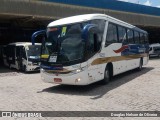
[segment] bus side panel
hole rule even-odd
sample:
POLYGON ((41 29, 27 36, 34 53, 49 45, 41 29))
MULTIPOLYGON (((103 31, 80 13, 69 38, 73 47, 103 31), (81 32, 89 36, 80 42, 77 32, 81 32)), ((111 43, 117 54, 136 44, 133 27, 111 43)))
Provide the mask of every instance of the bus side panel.
POLYGON ((147 64, 149 60, 149 56, 145 57, 143 59, 143 65, 146 65, 147 64))
POLYGON ((122 73, 126 71, 127 66, 126 62, 128 62, 126 60, 122 60, 122 61, 113 62, 113 75, 116 75, 122 73))
POLYGON ((134 69, 138 67, 139 67, 140 59, 140 58, 136 59, 127 60, 127 67, 126 71, 134 69))
POLYGON ((88 71, 88 75, 90 82, 89 80, 90 83, 98 81, 102 79, 103 79, 103 72, 100 71, 102 71, 101 68, 102 65, 100 64, 96 64, 92 65, 92 62, 100 55, 97 54, 95 55, 90 59, 88 61, 88 66, 89 64, 88 71))
MULTIPOLYGON (((103 48, 100 54, 104 54, 105 55, 104 58, 101 58, 106 60, 105 64, 106 62, 105 68, 108 63, 112 63, 113 67, 113 75, 116 75, 125 71, 126 69, 126 60, 122 58, 122 57, 121 53, 116 53, 115 50, 117 50, 121 48, 122 47, 122 43, 115 43, 111 44, 103 48)), ((103 60, 102 61, 103 63, 103 60)))

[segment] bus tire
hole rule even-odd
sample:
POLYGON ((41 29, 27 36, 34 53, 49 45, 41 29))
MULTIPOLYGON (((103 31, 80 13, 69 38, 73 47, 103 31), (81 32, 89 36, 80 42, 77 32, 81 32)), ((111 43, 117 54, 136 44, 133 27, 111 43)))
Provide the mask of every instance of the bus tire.
POLYGON ((105 84, 109 83, 111 75, 110 77, 110 71, 108 67, 109 66, 107 66, 104 73, 104 79, 102 81, 103 84, 105 84))
POLYGON ((141 71, 142 70, 143 62, 142 58, 141 57, 139 64, 138 70, 141 71))

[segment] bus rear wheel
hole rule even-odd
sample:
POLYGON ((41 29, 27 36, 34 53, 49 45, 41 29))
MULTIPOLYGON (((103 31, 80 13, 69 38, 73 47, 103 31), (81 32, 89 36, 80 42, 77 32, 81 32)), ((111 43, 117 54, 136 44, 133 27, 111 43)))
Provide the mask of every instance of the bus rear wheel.
POLYGON ((142 71, 140 70, 142 70, 143 62, 142 58, 141 57, 139 64, 138 70, 142 71))
POLYGON ((106 67, 104 74, 104 79, 102 81, 103 84, 105 84, 109 83, 110 79, 110 72, 108 67, 106 67))

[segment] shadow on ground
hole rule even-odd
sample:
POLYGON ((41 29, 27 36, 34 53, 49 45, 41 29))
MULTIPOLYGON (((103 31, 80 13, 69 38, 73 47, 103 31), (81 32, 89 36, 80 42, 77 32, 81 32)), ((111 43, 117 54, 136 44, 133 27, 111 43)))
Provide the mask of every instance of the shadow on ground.
POLYGON ((158 56, 154 57, 150 57, 149 60, 160 60, 160 57, 156 57, 158 56))
POLYGON ((116 76, 112 78, 112 80, 109 84, 105 85, 101 85, 100 82, 95 83, 90 85, 84 86, 79 86, 63 85, 59 85, 43 89, 42 91, 36 92, 39 93, 44 92, 60 94, 65 94, 76 95, 80 96, 78 95, 87 96, 97 96, 95 97, 90 98, 93 99, 98 99, 102 97, 109 91, 118 87, 132 80, 133 80, 138 77, 152 70, 154 68, 150 67, 145 67, 141 70, 143 71, 137 71, 137 69, 126 72, 122 74, 116 76))
POLYGON ((2 73, 3 74, 7 74, 12 73, 17 73, 18 74, 19 73, 24 74, 28 74, 39 73, 41 71, 34 71, 25 73, 22 71, 17 70, 12 68, 11 70, 10 68, 3 65, 0 65, 0 77, 2 73))
POLYGON ((7 73, 12 72, 16 72, 18 71, 14 69, 10 69, 2 65, 0 67, 0 73, 7 73))

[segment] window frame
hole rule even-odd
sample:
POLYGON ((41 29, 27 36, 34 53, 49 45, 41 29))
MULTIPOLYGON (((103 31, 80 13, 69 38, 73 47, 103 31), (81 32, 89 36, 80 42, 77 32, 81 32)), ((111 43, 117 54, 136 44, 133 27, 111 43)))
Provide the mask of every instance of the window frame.
POLYGON ((135 44, 134 35, 134 30, 133 29, 127 28, 127 38, 128 44, 135 44), (132 42, 130 42, 129 38, 128 35, 129 37, 128 33, 129 33, 128 30, 132 32, 132 42))
POLYGON ((135 30, 134 31, 134 38, 135 44, 141 44, 140 43, 140 32, 135 30), (135 36, 135 32, 138 33, 138 38, 137 36, 138 40, 138 43, 135 41, 137 41, 135 36))
POLYGON ((118 25, 112 22, 108 22, 107 33, 106 33, 105 46, 106 47, 111 44, 114 43, 118 43, 119 42, 118 29, 118 25), (116 34, 117 38, 116 42, 110 42, 108 43, 107 39, 108 35, 109 25, 112 25, 116 27, 116 31, 117 35, 116 34))
POLYGON ((120 41, 119 36, 119 29, 118 28, 120 27, 125 29, 126 37, 125 41, 126 39, 126 43, 128 43, 128 39, 126 38, 128 38, 127 33, 127 27, 125 27, 121 25, 117 25, 118 38, 118 42, 121 43, 125 42, 124 41, 120 41))

